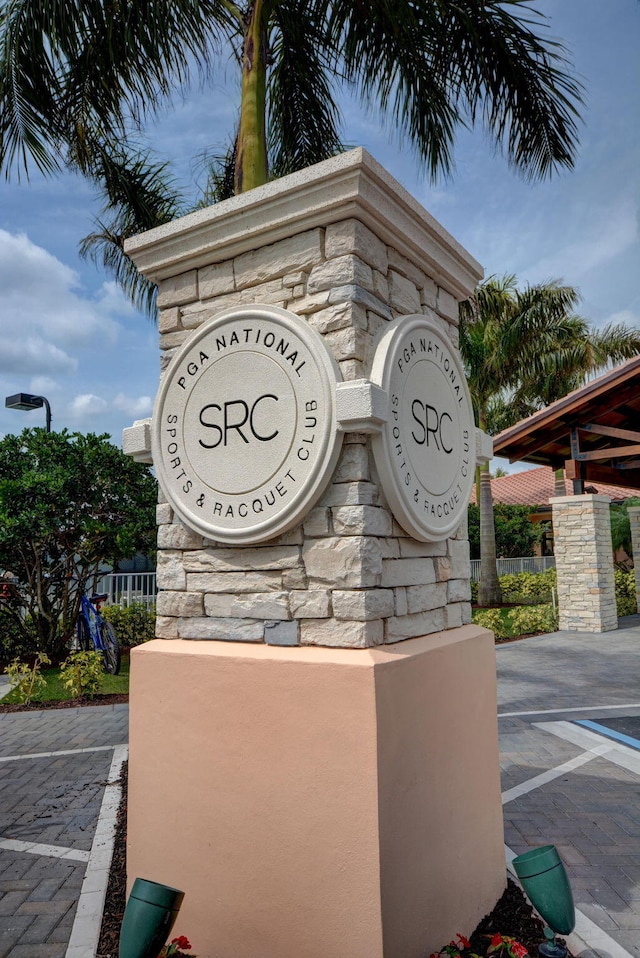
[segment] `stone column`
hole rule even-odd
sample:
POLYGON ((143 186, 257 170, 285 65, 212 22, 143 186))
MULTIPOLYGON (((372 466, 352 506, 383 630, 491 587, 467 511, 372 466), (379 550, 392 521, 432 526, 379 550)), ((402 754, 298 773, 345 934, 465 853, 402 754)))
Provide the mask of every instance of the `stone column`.
POLYGON ((553 498, 549 501, 552 506, 560 617, 559 626, 561 630, 592 632, 603 632, 617 629, 617 620, 612 543, 610 525, 610 498, 603 495, 582 495, 553 498))
MULTIPOLYGON (((469 550, 465 519, 442 541, 417 541, 393 517, 377 472, 366 416, 353 415, 331 480, 303 521, 273 540, 243 546, 215 543, 183 524, 162 492, 158 512, 158 640, 135 651, 132 661, 128 858, 129 882, 139 874, 186 890, 178 932, 188 935, 197 953, 272 958, 418 958, 473 927, 499 898, 505 879, 497 742, 495 658, 492 634, 471 625, 469 550)), ((157 283, 162 368, 199 325, 232 307, 268 303, 298 314, 325 339, 345 382, 370 378, 377 336, 398 316, 421 313, 457 348, 458 302, 470 295, 481 275, 480 267, 445 230, 364 151, 358 149, 137 237, 126 248, 141 272, 157 283)), ((128 438, 128 450, 145 457, 149 427, 142 424, 128 438)))
POLYGON ((631 536, 634 560, 634 568, 636 591, 636 596, 637 610, 640 611, 640 506, 628 507, 628 512, 631 529, 631 536))

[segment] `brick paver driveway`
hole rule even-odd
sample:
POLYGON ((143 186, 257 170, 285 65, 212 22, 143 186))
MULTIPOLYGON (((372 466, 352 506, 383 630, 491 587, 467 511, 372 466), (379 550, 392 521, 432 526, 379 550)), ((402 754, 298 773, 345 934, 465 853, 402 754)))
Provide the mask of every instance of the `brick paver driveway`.
POLYGON ((73 950, 87 958, 93 953, 84 946, 69 949, 73 931, 76 942, 87 941, 88 925, 95 925, 92 903, 97 905, 106 864, 100 853, 101 836, 95 832, 104 801, 106 784, 124 755, 121 746, 127 742, 128 706, 122 705, 0 714, 0 958, 63 958, 73 950), (81 892, 87 914, 77 915, 81 892))

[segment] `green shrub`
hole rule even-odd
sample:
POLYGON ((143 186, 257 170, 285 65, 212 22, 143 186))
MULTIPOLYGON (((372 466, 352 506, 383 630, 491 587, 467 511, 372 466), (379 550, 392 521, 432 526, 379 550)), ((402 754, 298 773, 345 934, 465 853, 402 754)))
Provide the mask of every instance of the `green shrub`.
POLYGON ((533 606, 522 606, 509 611, 509 624, 513 636, 531 634, 556 632, 558 628, 558 614, 551 604, 533 606))
POLYGON ((117 606, 107 606, 102 611, 103 616, 113 625, 121 647, 133 647, 155 638, 155 622, 156 618, 155 605, 150 610, 142 603, 133 603, 129 606, 124 608, 117 606))
POLYGON ((511 603, 538 603, 551 601, 551 593, 556 586, 557 578, 555 569, 550 569, 540 573, 532 573, 528 572, 502 575, 499 579, 503 594, 503 601, 511 603))
POLYGON ((20 661, 17 657, 6 669, 12 690, 20 703, 29 704, 46 686, 46 680, 41 673, 42 664, 50 664, 49 658, 43 653, 38 653, 31 665, 20 661))
POLYGON ((482 627, 488 629, 494 633, 496 639, 500 639, 510 637, 511 633, 508 626, 508 617, 499 609, 481 609, 473 613, 473 622, 482 627))
POLYGON ((471 592, 471 602, 476 604, 478 600, 478 593, 479 583, 476 579, 476 581, 471 580, 470 584, 471 592))
POLYGON ((558 620, 557 613, 549 603, 535 606, 528 605, 510 609, 478 609, 473 614, 473 623, 493 631, 496 639, 516 638, 522 635, 545 633, 556 631, 558 627, 558 620))
POLYGON ((633 570, 627 572, 617 569, 614 574, 615 578, 615 584, 616 596, 621 598, 626 597, 635 598, 636 593, 635 586, 635 575, 633 570))
POLYGON ((617 613, 618 617, 637 614, 637 605, 635 597, 633 598, 624 596, 626 597, 616 597, 617 613))
POLYGON ((637 608, 635 578, 634 570, 627 572, 620 570, 615 570, 615 588, 617 611, 617 616, 623 616, 636 614, 637 608))
POLYGON ((38 652, 37 632, 32 627, 31 619, 28 615, 22 622, 22 628, 10 614, 0 612, 0 669, 3 669, 16 659, 22 660, 29 659, 38 652))
POLYGON ((73 651, 66 660, 60 666, 63 684, 74 698, 79 697, 87 697, 92 699, 99 690, 101 685, 103 674, 103 658, 101 653, 96 651, 73 651))

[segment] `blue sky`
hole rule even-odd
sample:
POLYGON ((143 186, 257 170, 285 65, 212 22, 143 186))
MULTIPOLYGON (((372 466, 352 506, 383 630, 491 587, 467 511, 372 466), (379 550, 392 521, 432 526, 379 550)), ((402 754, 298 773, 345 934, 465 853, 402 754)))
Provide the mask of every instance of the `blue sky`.
MULTIPOLYGON (((483 265, 487 274, 515 273, 523 284, 558 278, 581 289, 581 314, 598 326, 615 320, 640 325, 640 243, 638 221, 640 166, 640 2, 633 0, 540 0, 534 5, 549 16, 547 33, 566 42, 573 55, 577 74, 587 88, 580 153, 575 170, 534 186, 519 178, 486 140, 481 129, 458 137, 455 174, 433 185, 421 174, 410 151, 402 149, 390 130, 381 127, 376 116, 345 100, 343 134, 348 144, 365 146, 483 265)), ((71 175, 46 180, 34 175, 29 182, 0 181, 0 435, 45 422, 43 410, 27 413, 4 409, 4 396, 20 391, 44 393, 52 404, 53 428, 109 433, 119 445, 123 427, 151 413, 158 377, 157 335, 153 322, 133 309, 108 277, 77 256, 78 241, 91 231, 100 206, 87 183, 71 175)), ((186 99, 158 118, 151 133, 156 146, 175 163, 175 174, 187 189, 201 175, 191 160, 199 151, 224 145, 234 124, 236 79, 232 66, 224 63, 211 90, 194 89, 186 99)))

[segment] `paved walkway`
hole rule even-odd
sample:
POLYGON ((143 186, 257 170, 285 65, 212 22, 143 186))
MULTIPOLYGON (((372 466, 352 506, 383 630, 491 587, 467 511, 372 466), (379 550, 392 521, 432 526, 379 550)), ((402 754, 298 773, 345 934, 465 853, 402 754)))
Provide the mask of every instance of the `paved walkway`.
MULTIPOLYGON (((576 932, 568 941, 578 958, 640 958, 640 615, 623 621, 619 631, 600 635, 557 633, 497 647, 499 719, 507 858, 535 845, 556 843, 567 866, 578 911, 576 932)), ((128 707, 124 705, 0 715, 0 958, 93 958, 95 947, 110 856, 110 834, 118 802, 113 786, 126 751, 128 707)))
POLYGON ((500 746, 507 855, 548 843, 556 844, 566 865, 578 910, 576 933, 569 942, 579 958, 627 958, 640 956, 640 725, 640 615, 621 620, 621 629, 599 635, 560 632, 497 647, 500 746), (623 736, 615 728, 625 728, 623 736))
POLYGON ((0 714, 0 958, 90 958, 95 952, 111 855, 111 834, 118 803, 117 789, 107 784, 119 778, 119 767, 125 756, 128 733, 128 705, 0 714))

